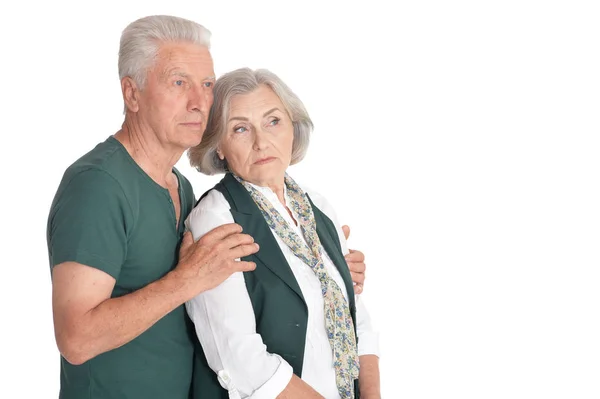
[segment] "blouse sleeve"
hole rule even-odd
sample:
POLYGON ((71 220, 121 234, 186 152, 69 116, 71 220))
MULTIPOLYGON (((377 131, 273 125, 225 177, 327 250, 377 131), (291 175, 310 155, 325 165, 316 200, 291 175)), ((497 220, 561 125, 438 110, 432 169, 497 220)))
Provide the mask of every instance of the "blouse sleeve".
MULTIPOLYGON (((230 397, 261 399, 277 397, 286 387, 293 375, 293 368, 278 355, 269 353, 256 329, 254 311, 245 284, 243 273, 239 272, 234 274, 217 287, 200 294, 186 303, 186 309, 194 324, 197 335, 205 353, 209 365, 216 374, 222 386, 229 391, 230 397)), ((194 209, 186 221, 186 226, 192 233, 196 241, 211 230, 221 225, 234 222, 228 203, 220 192, 213 190, 194 209)))
MULTIPOLYGON (((374 330, 371 318, 360 295, 356 295, 356 311, 358 343, 358 352, 359 356, 371 354, 379 356, 379 334, 374 330)), ((334 223, 344 256, 349 253, 346 240, 343 231, 332 206, 323 196, 313 191, 307 191, 311 199, 318 208, 334 223)))

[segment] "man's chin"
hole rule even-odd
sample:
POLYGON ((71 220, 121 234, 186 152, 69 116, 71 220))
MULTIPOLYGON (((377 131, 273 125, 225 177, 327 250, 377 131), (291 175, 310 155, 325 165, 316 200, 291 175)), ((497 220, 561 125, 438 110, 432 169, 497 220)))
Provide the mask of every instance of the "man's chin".
POLYGON ((189 140, 186 140, 186 149, 187 149, 198 146, 201 143, 202 139, 202 134, 198 134, 200 135, 194 136, 189 138, 189 140))

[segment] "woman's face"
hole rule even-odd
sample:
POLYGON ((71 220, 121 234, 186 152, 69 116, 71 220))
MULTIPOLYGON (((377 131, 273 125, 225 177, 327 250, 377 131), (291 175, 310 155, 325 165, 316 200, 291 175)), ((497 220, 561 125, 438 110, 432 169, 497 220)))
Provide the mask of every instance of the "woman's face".
POLYGON ((227 131, 219 146, 218 153, 219 157, 226 160, 229 170, 245 180, 260 186, 282 185, 284 178, 285 172, 291 161, 293 137, 293 127, 292 122, 279 97, 266 85, 261 85, 251 93, 233 96, 231 101, 227 131))

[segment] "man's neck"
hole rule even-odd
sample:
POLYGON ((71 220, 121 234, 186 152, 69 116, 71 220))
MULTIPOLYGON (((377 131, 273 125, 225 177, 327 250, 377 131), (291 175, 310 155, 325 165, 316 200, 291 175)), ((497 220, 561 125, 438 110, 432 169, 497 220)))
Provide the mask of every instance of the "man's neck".
POLYGON ((166 148, 164 144, 160 142, 155 134, 136 123, 131 122, 126 119, 121 129, 114 136, 125 148, 136 163, 158 184, 165 188, 169 188, 173 182, 173 168, 181 157, 184 151, 180 149, 166 148))

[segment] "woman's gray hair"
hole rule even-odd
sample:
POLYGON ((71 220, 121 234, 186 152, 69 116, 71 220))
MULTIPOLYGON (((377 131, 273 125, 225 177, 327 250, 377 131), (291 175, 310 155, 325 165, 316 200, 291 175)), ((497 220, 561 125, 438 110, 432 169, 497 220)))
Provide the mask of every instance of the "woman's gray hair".
POLYGON ((121 36, 118 62, 119 78, 131 77, 141 91, 145 87, 147 71, 154 65, 160 44, 168 42, 187 42, 210 48, 211 32, 201 25, 193 21, 178 17, 165 15, 155 15, 139 19, 129 24, 123 31, 121 36))
POLYGON ((225 160, 219 159, 217 152, 218 146, 226 133, 231 101, 234 95, 248 94, 259 88, 260 85, 266 85, 278 96, 286 110, 292 122, 294 135, 292 148, 291 165, 295 164, 303 159, 307 151, 313 126, 312 122, 304 105, 295 93, 275 74, 265 69, 252 70, 248 68, 241 68, 225 74, 218 79, 214 86, 214 100, 201 143, 197 146, 189 149, 188 154, 191 166, 195 168, 202 173, 209 175, 227 172, 227 165, 225 160))

